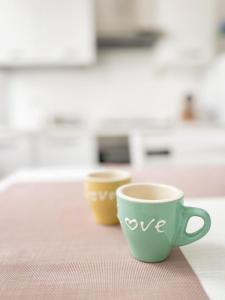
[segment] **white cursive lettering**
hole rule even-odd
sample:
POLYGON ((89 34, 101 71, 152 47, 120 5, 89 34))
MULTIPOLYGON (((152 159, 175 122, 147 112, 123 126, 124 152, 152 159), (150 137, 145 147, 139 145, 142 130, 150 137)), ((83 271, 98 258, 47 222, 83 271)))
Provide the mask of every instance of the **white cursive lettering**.
POLYGON ((164 220, 163 219, 161 220, 156 221, 156 220, 157 219, 153 218, 145 225, 144 221, 140 221, 140 222, 134 218, 135 219, 130 219, 127 217, 125 217, 125 223, 129 229, 133 231, 140 227, 143 232, 146 232, 148 229, 153 228, 159 233, 162 233, 166 231, 161 229, 167 222, 164 220))

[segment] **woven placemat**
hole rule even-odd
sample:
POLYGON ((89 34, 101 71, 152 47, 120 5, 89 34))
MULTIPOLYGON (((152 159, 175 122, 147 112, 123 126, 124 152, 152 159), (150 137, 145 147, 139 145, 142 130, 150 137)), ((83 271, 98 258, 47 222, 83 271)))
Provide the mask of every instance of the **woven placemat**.
POLYGON ((18 300, 49 299, 63 300, 74 299, 170 299, 208 299, 195 274, 179 249, 175 249, 169 259, 161 263, 148 264, 137 261, 130 256, 127 245, 122 234, 120 226, 104 226, 96 225, 93 221, 88 207, 83 195, 83 187, 81 183, 27 183, 15 185, 0 194, 0 298, 5 300, 14 299, 18 300))

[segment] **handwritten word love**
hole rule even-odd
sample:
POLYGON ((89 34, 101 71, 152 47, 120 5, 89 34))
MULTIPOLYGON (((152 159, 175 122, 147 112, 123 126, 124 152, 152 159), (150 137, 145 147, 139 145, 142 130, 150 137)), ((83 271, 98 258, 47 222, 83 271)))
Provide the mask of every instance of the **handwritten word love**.
POLYGON ((89 192, 88 193, 88 198, 92 201, 97 201, 114 200, 116 195, 115 196, 115 191, 91 191, 89 192))
POLYGON ((136 230, 139 226, 143 232, 147 231, 148 229, 153 227, 157 232, 161 233, 165 231, 162 227, 166 224, 166 222, 165 220, 161 220, 157 221, 154 218, 152 219, 146 224, 142 221, 139 222, 135 219, 130 219, 127 217, 124 218, 125 222, 128 228, 132 231, 136 230))

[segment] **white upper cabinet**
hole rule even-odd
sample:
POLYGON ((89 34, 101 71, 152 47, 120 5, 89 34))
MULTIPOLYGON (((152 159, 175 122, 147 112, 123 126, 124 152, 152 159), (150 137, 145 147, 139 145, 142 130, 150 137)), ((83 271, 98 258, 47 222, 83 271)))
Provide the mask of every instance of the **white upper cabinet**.
POLYGON ((38 0, 0 0, 0 67, 27 66, 62 66, 85 65, 93 63, 96 55, 95 46, 94 5, 93 0, 46 0, 42 1, 38 0))

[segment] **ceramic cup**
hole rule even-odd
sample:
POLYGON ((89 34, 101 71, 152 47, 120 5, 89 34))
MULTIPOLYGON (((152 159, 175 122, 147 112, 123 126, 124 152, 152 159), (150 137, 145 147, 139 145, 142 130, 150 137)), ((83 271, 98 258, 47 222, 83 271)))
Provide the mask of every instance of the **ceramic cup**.
POLYGON ((131 179, 131 177, 129 173, 125 171, 111 169, 113 170, 104 170, 96 171, 91 173, 86 177, 85 184, 85 189, 86 197, 88 201, 92 211, 95 221, 100 224, 109 225, 118 224, 119 222, 117 217, 116 194, 116 189, 122 185, 129 183, 131 179))
POLYGON ((137 259, 146 262, 158 262, 166 259, 169 255, 173 247, 186 245, 200 239, 209 231, 211 223, 209 214, 203 209, 192 207, 185 207, 183 204, 183 192, 175 187, 161 184, 151 183, 136 183, 124 185, 117 190, 117 195, 118 217, 120 221, 123 232, 127 240, 132 255, 137 259), (197 216, 203 219, 204 225, 199 229, 192 233, 187 233, 187 223, 192 216, 197 216))

